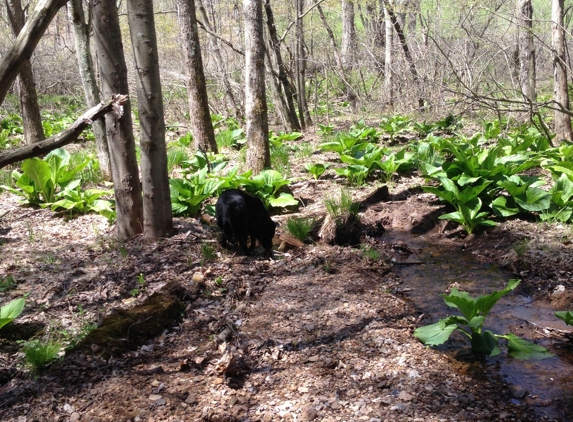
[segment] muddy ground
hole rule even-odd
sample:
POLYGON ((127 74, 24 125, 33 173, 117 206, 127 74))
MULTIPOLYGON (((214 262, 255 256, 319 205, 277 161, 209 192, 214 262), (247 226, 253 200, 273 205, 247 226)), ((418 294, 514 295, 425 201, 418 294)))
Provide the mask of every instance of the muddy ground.
MULTIPOLYGON (((65 215, 19 205, 17 197, 7 193, 0 194, 0 278, 13 277, 17 285, 0 293, 0 302, 27 295, 25 313, 0 334, 0 420, 5 421, 492 421, 541 421, 547 409, 551 420, 573 420, 569 404, 554 400, 542 400, 517 385, 509 384, 488 361, 470 357, 467 348, 458 354, 424 347, 412 334, 416 327, 436 321, 440 315, 428 315, 411 300, 395 267, 412 251, 407 242, 393 240, 389 233, 402 232, 452 250, 452 261, 460 250, 471 251, 477 260, 495 263, 509 275, 522 280, 517 292, 556 310, 572 309, 573 276, 572 227, 544 224, 533 221, 511 220, 467 238, 456 226, 437 219, 445 206, 417 187, 423 181, 413 173, 391 183, 388 194, 362 208, 360 215, 363 222, 362 247, 327 245, 316 236, 303 247, 283 248, 279 239, 290 213, 272 216, 282 224, 277 233, 274 259, 267 259, 259 249, 253 257, 217 245, 218 228, 204 220, 176 218, 177 235, 151 243, 139 238, 121 244, 114 239, 114 230, 100 216, 86 215, 70 219, 65 215), (92 322, 103 326, 130 314, 137 315, 110 340, 88 337, 50 366, 34 375, 24 363, 20 342, 33 337, 71 343, 92 322), (363 248, 375 249, 379 257, 368 257, 363 248), (160 321, 159 315, 169 309, 170 321, 160 321), (216 254, 209 259, 203 245, 208 245, 216 254)), ((343 181, 332 176, 311 182, 306 175, 294 172, 293 194, 303 203, 296 216, 325 217, 324 197, 338 193, 343 181)), ((533 341, 543 336, 555 337, 555 342, 567 342, 563 332, 538 327, 520 334, 533 341)), ((352 190, 357 201, 375 190, 375 186, 352 190)))

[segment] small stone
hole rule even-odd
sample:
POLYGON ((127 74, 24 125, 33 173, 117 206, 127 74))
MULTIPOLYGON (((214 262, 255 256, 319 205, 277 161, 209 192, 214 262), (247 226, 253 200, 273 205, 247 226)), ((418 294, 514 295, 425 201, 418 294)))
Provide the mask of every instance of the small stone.
POLYGON ((315 407, 309 404, 307 404, 301 407, 301 420, 306 422, 314 420, 317 416, 317 411, 315 407))
POLYGON ((154 387, 158 387, 160 384, 161 383, 157 380, 153 380, 151 383, 151 386, 154 387))
POLYGON ((199 283, 203 282, 205 277, 204 276, 202 273, 197 272, 195 273, 194 273, 192 277, 192 281, 195 283, 199 283))
POLYGON ((70 417, 70 422, 75 422, 79 421, 80 417, 80 414, 77 412, 73 412, 70 417))
POLYGON ((414 396, 411 394, 405 391, 401 391, 398 396, 398 400, 399 399, 403 401, 409 401, 413 400, 414 396))
POLYGON ((149 400, 152 401, 156 401, 162 398, 162 396, 160 395, 155 394, 151 394, 149 397, 149 400))
POLYGON ((511 397, 516 399, 520 399, 524 398, 527 393, 527 392, 523 387, 516 385, 510 385, 508 389, 511 397))
POLYGON ((306 387, 298 387, 298 391, 301 393, 305 393, 309 392, 309 389, 306 387))
POLYGON ((185 401, 185 403, 189 404, 193 404, 197 403, 196 395, 190 394, 185 401))

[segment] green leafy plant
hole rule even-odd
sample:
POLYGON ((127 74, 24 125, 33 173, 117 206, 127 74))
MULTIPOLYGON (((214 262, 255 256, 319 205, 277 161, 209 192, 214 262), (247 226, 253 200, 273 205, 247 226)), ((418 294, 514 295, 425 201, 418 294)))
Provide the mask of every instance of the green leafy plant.
POLYGON ((307 239, 313 224, 313 220, 305 218, 292 217, 287 220, 286 229, 288 233, 303 242, 307 239))
POLYGON ((216 259, 216 255, 215 250, 212 246, 204 242, 201 246, 201 255, 204 261, 212 261, 216 259))
POLYGON ((25 298, 18 298, 20 299, 15 299, 11 301, 6 305, 0 307, 0 329, 17 318, 22 312, 24 308, 25 302, 25 298))
POLYGON ((102 198, 113 195, 113 190, 95 189, 89 189, 83 190, 80 186, 80 180, 75 180, 67 185, 64 189, 56 194, 57 201, 41 205, 45 207, 49 206, 53 210, 63 209, 78 213, 82 213, 95 212, 105 217, 111 225, 116 220, 116 211, 113 209, 114 201, 102 198))
POLYGON ((60 343, 49 340, 45 342, 38 340, 32 340, 24 343, 23 350, 25 356, 25 360, 28 365, 31 366, 33 372, 37 373, 50 363, 57 359, 61 347, 60 343))
POLYGON ((183 215, 194 216, 198 214, 201 209, 204 200, 214 195, 223 183, 223 181, 207 177, 207 166, 202 169, 190 174, 185 178, 174 178, 170 179, 170 192, 172 208, 174 215, 183 215))
POLYGON ((403 116, 394 116, 387 118, 383 118, 380 123, 380 126, 383 131, 390 136, 390 142, 393 143, 397 135, 407 130, 411 123, 411 119, 403 116))
POLYGON ((23 173, 21 174, 15 169, 12 174, 16 184, 21 190, 17 190, 10 187, 2 186, 11 192, 25 197, 29 203, 37 205, 41 203, 53 203, 56 199, 56 194, 58 190, 66 187, 89 163, 89 158, 87 158, 81 163, 72 167, 68 165, 70 158, 70 154, 64 149, 60 148, 52 151, 42 160, 38 158, 31 158, 23 161, 21 168, 23 173))
POLYGON ((554 314, 557 318, 558 318, 564 321, 567 325, 572 325, 573 327, 573 311, 559 311, 554 314))
POLYGON ((327 163, 328 164, 316 163, 305 163, 304 166, 307 171, 312 175, 315 180, 318 180, 320 177, 326 170, 330 165, 327 163))
POLYGON ((420 327, 415 330, 414 335, 428 346, 439 345, 447 341, 454 331, 458 330, 470 339, 472 349, 477 353, 489 356, 494 356, 500 354, 499 339, 507 340, 508 354, 519 359, 528 359, 532 358, 539 359, 547 358, 552 356, 545 348, 522 339, 511 333, 504 335, 496 334, 488 330, 484 330, 485 319, 494 305, 502 297, 517 287, 521 280, 511 279, 504 290, 495 291, 490 294, 473 298, 466 292, 462 292, 455 288, 447 295, 442 295, 447 305, 458 309, 463 316, 450 316, 430 325, 420 327), (469 330, 460 327, 460 325, 468 326, 469 330))
POLYGON ((380 258, 380 254, 377 250, 373 248, 368 245, 362 244, 360 248, 362 252, 363 256, 369 260, 377 260, 380 258))
POLYGON ((480 212, 482 205, 482 201, 478 196, 490 183, 490 181, 482 181, 481 185, 473 186, 467 186, 461 191, 453 181, 444 177, 440 179, 442 186, 438 187, 424 186, 423 189, 428 192, 436 194, 440 198, 450 203, 456 208, 455 212, 442 215, 438 218, 454 221, 462 225, 468 234, 471 234, 476 227, 481 225, 488 226, 492 226, 496 223, 486 219, 488 212, 480 212))
POLYGON ((289 193, 280 190, 282 188, 290 184, 290 180, 287 179, 276 170, 267 169, 261 172, 257 175, 249 179, 242 179, 240 182, 248 192, 258 195, 262 199, 266 206, 269 206, 279 208, 297 205, 298 201, 289 193))

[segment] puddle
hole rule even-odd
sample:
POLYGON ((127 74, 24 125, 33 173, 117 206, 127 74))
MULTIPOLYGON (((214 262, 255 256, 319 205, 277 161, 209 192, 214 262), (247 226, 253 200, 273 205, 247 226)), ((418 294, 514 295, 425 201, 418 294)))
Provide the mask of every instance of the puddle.
MULTIPOLYGON (((456 282, 459 290, 468 292, 473 296, 484 294, 503 289, 512 276, 503 272, 496 265, 479 262, 470 252, 458 251, 428 243, 419 237, 414 237, 407 233, 388 231, 381 240, 387 242, 404 242, 413 253, 397 256, 395 270, 401 277, 405 293, 426 316, 424 323, 432 323, 445 316, 458 313, 456 309, 447 306, 440 295, 445 293, 449 285, 456 282)), ((571 350, 557 348, 562 340, 549 331, 546 338, 537 342, 557 356, 542 360, 518 360, 508 356, 503 350, 500 356, 486 359, 489 370, 499 372, 508 383, 524 389, 529 394, 520 401, 533 406, 538 416, 561 421, 573 421, 573 354, 571 350)), ((498 301, 486 319, 486 327, 497 333, 506 333, 510 331, 527 338, 527 333, 536 330, 543 332, 543 328, 547 327, 568 331, 572 329, 553 316, 554 310, 527 297, 512 292, 498 301)), ((454 344, 451 340, 445 350, 453 354, 461 348, 469 348, 469 342, 454 344)), ((521 400, 512 399, 515 403, 521 400)))

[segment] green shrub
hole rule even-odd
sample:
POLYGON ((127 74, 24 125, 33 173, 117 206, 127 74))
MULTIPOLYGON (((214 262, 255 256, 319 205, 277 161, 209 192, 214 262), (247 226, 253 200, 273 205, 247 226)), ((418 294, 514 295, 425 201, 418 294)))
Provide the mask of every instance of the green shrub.
POLYGON ((299 240, 303 242, 307 239, 313 224, 313 220, 304 218, 291 217, 287 221, 286 229, 288 233, 299 240))
POLYGON ((59 343, 49 340, 45 342, 38 340, 33 340, 24 343, 23 350, 26 363, 31 367, 33 372, 37 373, 50 363, 57 359, 61 346, 59 343))

